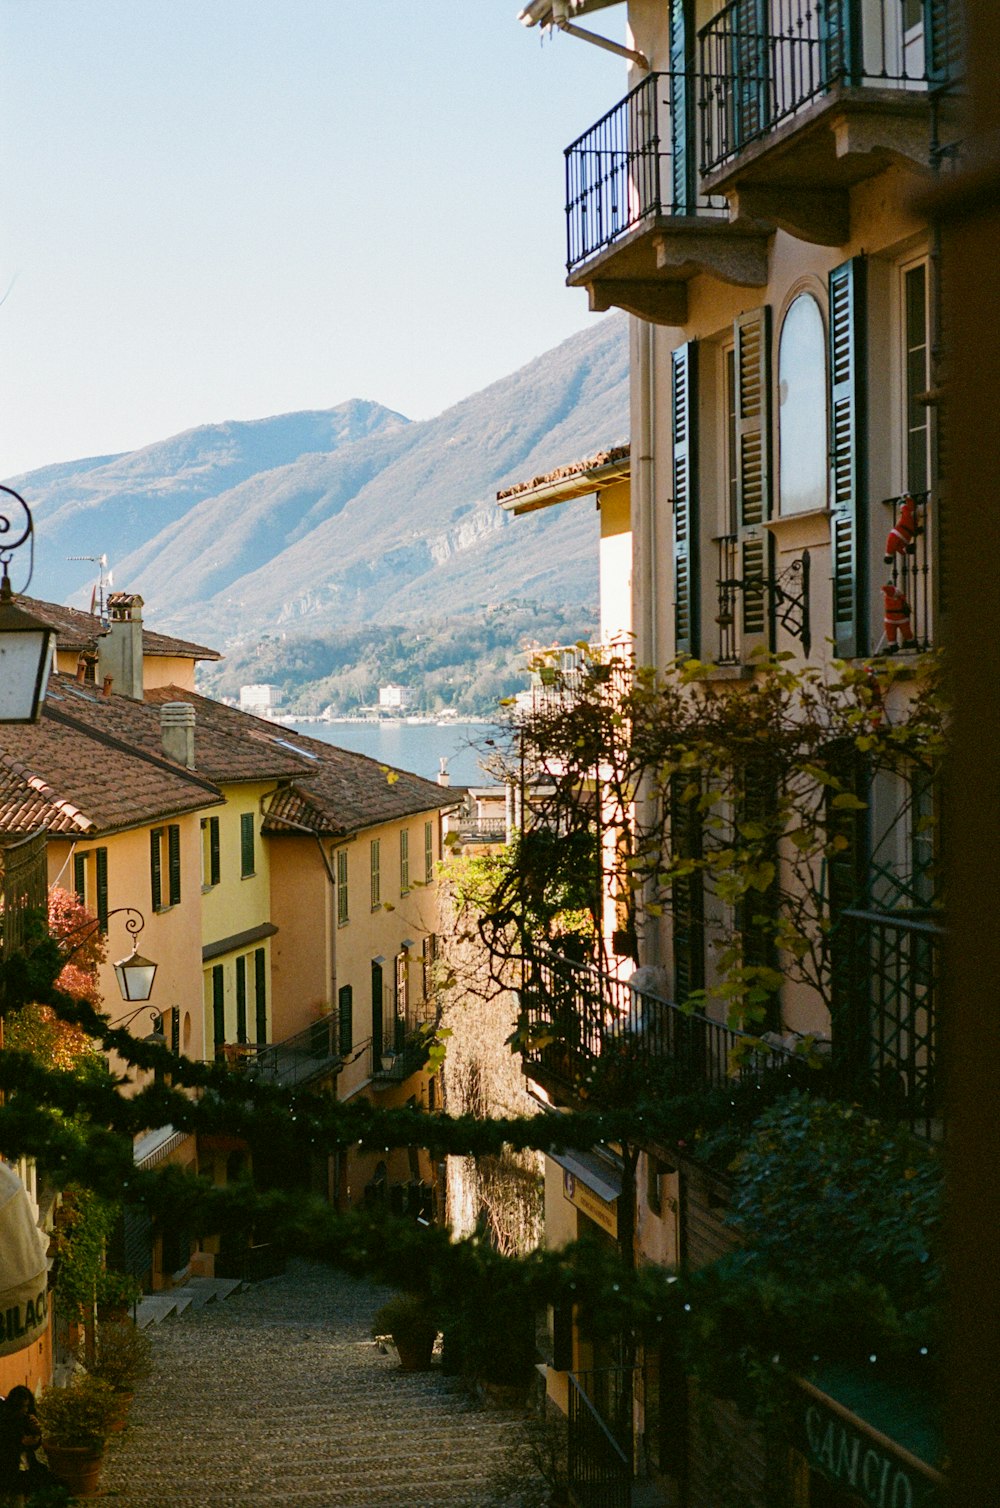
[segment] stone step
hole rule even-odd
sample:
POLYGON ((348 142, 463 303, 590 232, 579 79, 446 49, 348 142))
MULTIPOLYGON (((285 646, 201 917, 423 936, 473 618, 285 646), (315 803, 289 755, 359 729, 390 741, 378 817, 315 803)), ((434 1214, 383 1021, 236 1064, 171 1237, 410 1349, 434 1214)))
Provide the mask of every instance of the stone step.
POLYGON ((215 1278, 191 1276, 177 1292, 187 1295, 195 1308, 201 1308, 206 1304, 227 1299, 233 1294, 242 1290, 244 1285, 240 1279, 215 1278))

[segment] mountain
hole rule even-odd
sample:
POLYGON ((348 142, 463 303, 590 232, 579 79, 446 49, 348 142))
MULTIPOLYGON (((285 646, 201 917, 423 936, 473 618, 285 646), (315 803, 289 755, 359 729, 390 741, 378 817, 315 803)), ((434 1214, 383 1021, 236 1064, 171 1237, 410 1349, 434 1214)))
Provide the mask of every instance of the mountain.
POLYGON ((86 600, 93 569, 67 563, 66 556, 108 554, 117 588, 139 591, 147 602, 146 618, 158 628, 223 645, 265 632, 318 633, 353 623, 395 622, 421 615, 470 612, 511 597, 559 605, 596 603, 597 535, 594 511, 585 501, 513 520, 495 504, 497 489, 620 442, 628 431, 627 324, 614 314, 429 421, 411 422, 378 404, 355 400, 335 408, 257 421, 204 426, 128 454, 49 466, 12 482, 30 501, 37 523, 35 595, 86 600))

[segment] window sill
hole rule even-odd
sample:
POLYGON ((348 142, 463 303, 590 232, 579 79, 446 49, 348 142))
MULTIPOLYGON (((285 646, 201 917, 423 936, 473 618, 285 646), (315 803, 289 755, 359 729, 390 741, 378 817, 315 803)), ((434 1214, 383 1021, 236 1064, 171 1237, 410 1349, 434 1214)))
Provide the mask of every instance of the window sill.
POLYGON ((257 871, 251 871, 249 872, 241 873, 241 880, 251 879, 257 877, 257 871))
POLYGON ((729 664, 712 666, 696 678, 701 681, 711 683, 738 682, 746 682, 752 680, 754 675, 754 666, 750 664, 729 664))

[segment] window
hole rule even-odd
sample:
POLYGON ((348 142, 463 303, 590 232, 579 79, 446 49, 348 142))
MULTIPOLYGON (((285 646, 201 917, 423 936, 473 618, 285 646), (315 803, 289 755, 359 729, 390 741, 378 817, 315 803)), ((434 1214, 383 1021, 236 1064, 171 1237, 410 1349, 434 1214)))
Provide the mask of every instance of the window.
POLYGON ((252 877, 255 873, 255 859, 254 816, 252 812, 243 812, 240 817, 241 865, 241 878, 252 877))
POLYGON ((403 829, 400 833, 400 894, 406 894, 410 888, 409 859, 409 830, 403 829))
POLYGON ((432 821, 424 821, 424 874, 425 882, 429 884, 433 880, 434 862, 434 856, 433 825, 432 821))
POLYGON ((784 515, 826 508, 827 504, 827 436, 826 341, 822 314, 815 298, 803 293, 794 299, 785 316, 780 337, 778 363, 780 512, 784 515))
POLYGON ((340 988, 338 995, 339 1038, 339 1051, 342 1056, 351 1052, 353 1045, 353 990, 351 985, 347 985, 340 988))
POLYGON ((267 1027, 267 992, 266 969, 266 950, 258 947, 254 953, 255 1010, 256 1018, 256 1039, 258 1044, 265 1044, 268 1038, 267 1027))
POLYGON ((395 1047, 398 1052, 403 1047, 409 1014, 409 952, 404 948, 396 957, 396 1035, 395 1047))
POLYGON ((422 950, 422 987, 424 1001, 429 1000, 432 994, 434 985, 434 966, 437 955, 437 939, 436 934, 430 933, 423 939, 422 950))
POLYGON ((87 867, 87 855, 83 853, 74 854, 73 872, 74 876, 74 894, 81 905, 86 905, 87 901, 86 873, 87 867))
POLYGON ((922 263, 904 271, 905 413, 905 488, 912 493, 922 493, 928 489, 930 473, 929 443, 930 433, 930 411, 927 405, 919 401, 929 387, 926 264, 922 263))
POLYGON ((344 849, 339 849, 336 856, 337 878, 337 917, 338 925, 345 925, 349 920, 348 863, 348 851, 344 849))
POLYGON ((371 909, 375 911, 380 905, 380 840, 371 840, 370 851, 370 865, 371 909))
POLYGON ((383 971, 380 961, 373 960, 371 964, 371 1028, 373 1063, 376 1073, 379 1068, 384 1045, 383 1021, 384 1017, 384 990, 383 971))
POLYGON ((109 913, 108 894, 108 866, 107 849, 102 847, 94 850, 95 858, 96 886, 95 909, 98 920, 100 932, 107 934, 109 913))
POLYGON ((166 828, 155 828, 150 831, 150 867, 151 901, 153 910, 161 910, 180 903, 181 897, 180 827, 172 823, 166 828), (164 891, 163 858, 163 839, 166 838, 166 859, 167 863, 166 886, 164 891))
POLYGON ((247 955, 237 956, 235 963, 236 991, 236 1041, 242 1045, 248 1043, 247 1020, 247 955))
POLYGON ((218 815, 201 819, 202 849, 202 889, 214 887, 220 883, 220 829, 218 815))

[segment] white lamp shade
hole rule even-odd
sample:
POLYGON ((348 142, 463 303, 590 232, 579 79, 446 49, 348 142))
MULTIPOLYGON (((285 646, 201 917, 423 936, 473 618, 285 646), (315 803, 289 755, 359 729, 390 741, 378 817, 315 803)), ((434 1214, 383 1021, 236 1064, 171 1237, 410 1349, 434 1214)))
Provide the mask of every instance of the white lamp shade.
POLYGON ((21 609, 8 597, 0 599, 0 723, 29 723, 37 721, 47 685, 52 659, 51 645, 55 637, 55 630, 21 609))
POLYGON ((147 1001, 150 997, 157 968, 157 964, 136 953, 114 964, 114 970, 122 998, 127 1002, 139 1003, 147 1001))

